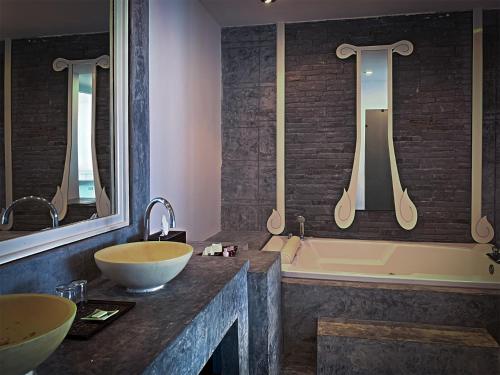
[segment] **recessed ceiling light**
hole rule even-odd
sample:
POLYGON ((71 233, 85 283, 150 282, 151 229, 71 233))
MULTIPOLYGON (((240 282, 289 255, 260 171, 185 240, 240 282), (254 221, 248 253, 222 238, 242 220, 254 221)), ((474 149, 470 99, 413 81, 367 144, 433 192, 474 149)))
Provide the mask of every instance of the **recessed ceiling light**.
POLYGON ((270 4, 275 2, 277 0, 262 0, 260 1, 266 5, 270 5, 270 4))

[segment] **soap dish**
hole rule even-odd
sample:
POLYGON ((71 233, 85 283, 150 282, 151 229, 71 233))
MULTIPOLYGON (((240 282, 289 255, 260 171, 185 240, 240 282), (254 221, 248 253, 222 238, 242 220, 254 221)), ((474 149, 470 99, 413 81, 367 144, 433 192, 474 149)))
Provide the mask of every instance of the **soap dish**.
POLYGON ((87 340, 126 313, 135 306, 136 302, 122 301, 90 300, 89 300, 84 304, 78 306, 76 316, 66 338, 78 340, 87 340), (93 313, 97 309, 108 311, 118 310, 120 311, 107 319, 102 321, 92 320, 83 320, 81 319, 93 313))

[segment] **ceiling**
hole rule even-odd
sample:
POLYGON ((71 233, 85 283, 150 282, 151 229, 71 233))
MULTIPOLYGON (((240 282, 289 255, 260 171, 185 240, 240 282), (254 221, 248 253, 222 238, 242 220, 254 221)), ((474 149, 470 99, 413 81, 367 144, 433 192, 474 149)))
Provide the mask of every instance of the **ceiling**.
POLYGON ((295 22, 334 19, 371 17, 375 16, 404 14, 425 13, 445 11, 456 11, 469 10, 476 7, 489 8, 500 8, 500 0, 278 0, 270 5, 265 5, 259 0, 199 0, 221 26, 237 26, 267 24, 279 22, 295 22))
POLYGON ((14 39, 45 36, 66 35, 109 31, 109 1, 105 0, 0 0, 0 40, 8 38, 14 39))

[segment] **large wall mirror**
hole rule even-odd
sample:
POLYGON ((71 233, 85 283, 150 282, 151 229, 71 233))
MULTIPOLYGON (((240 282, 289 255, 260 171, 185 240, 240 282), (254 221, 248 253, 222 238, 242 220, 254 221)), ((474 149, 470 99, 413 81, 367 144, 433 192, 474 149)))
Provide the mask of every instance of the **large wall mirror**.
POLYGON ((344 190, 342 197, 335 207, 335 221, 340 228, 348 228, 353 222, 356 210, 388 210, 395 211, 397 220, 401 227, 407 230, 413 229, 417 221, 417 210, 410 198, 406 189, 403 190, 400 182, 393 142, 392 103, 392 64, 393 52, 404 56, 411 55, 414 46, 408 41, 401 41, 391 45, 359 47, 347 44, 343 44, 337 48, 337 57, 344 59, 356 54, 357 93, 356 106, 356 116, 357 130, 356 147, 350 184, 348 190, 344 190))
POLYGON ((128 225, 128 133, 127 129, 128 95, 128 0, 30 0, 22 1, 0 0, 0 264, 58 246, 128 225))

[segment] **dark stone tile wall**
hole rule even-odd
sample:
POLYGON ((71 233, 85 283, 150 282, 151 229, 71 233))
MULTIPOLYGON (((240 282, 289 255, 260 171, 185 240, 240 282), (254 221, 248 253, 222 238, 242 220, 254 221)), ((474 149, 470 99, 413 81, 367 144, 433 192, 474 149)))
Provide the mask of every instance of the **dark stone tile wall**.
MULTIPOLYGON (((0 160, 4 160, 4 102, 4 55, 5 45, 4 41, 0 41, 0 156, 0 160)), ((0 162, 0 206, 5 208, 5 163, 0 162)))
POLYGON ((276 98, 275 94, 276 72, 276 33, 275 26, 259 26, 255 27, 228 28, 222 29, 222 72, 223 92, 222 117, 222 230, 265 230, 267 218, 275 205, 275 136, 276 98))
MULTIPOLYGON (((306 216, 306 234, 311 236, 423 241, 470 242, 471 160, 472 16, 470 12, 403 16, 290 24, 286 25, 286 232, 297 231, 296 215, 306 216), (355 107, 355 57, 343 60, 336 57, 335 50, 342 42, 358 45, 389 44, 402 39, 411 40, 415 47, 413 54, 406 57, 394 54, 394 144, 402 186, 407 188, 419 214, 417 226, 411 232, 401 229, 393 211, 357 211, 353 225, 345 230, 338 229, 333 216, 334 208, 350 180, 356 138, 355 107)), ((224 84, 223 123, 223 229, 264 228, 274 202, 275 186, 274 122, 264 129, 270 134, 265 137, 258 110, 262 100, 269 100, 269 111, 275 99, 256 92, 258 65, 262 66, 262 51, 258 47, 258 27, 223 29, 223 80, 224 84), (263 159, 262 148, 269 151, 263 159)), ((483 211, 491 223, 495 222, 495 185, 496 139, 494 135, 498 128, 498 11, 485 11, 485 110, 483 174, 483 211)), ((276 78, 269 76, 269 83, 276 78)))
MULTIPOLYGON (((487 215, 491 223, 495 218, 495 188, 496 184, 495 179, 496 173, 495 162, 497 153, 496 138, 496 125, 499 120, 499 105, 498 86, 500 82, 498 59, 500 52, 499 46, 500 32, 499 26, 500 12, 496 10, 484 11, 483 18, 483 66, 484 70, 483 93, 483 161, 482 214, 487 215)), ((494 237, 498 238, 498 234, 494 237)))
MULTIPOLYGON (((53 70, 52 64, 55 59, 60 57, 68 59, 89 59, 110 53, 109 40, 109 33, 65 36, 16 40, 12 41, 12 143, 13 199, 29 195, 35 195, 51 200, 62 180, 65 160, 67 140, 67 91, 68 71, 57 72, 53 70)), ((101 183, 108 193, 114 190, 111 184, 110 124, 109 85, 109 69, 98 68, 96 83, 96 147, 101 183)), ((29 204, 15 208, 13 230, 39 230, 50 225, 51 221, 46 207, 29 204)), ((68 209, 68 215, 61 224, 67 224, 89 218, 95 211, 95 206, 70 205, 68 209)))
POLYGON ((0 294, 27 292, 41 292, 52 293, 56 285, 81 278, 90 280, 94 279, 100 274, 94 262, 93 255, 96 251, 110 245, 137 239, 142 231, 143 212, 149 200, 149 88, 148 84, 149 32, 149 8, 148 3, 141 0, 130 0, 129 22, 129 142, 130 194, 130 226, 54 249, 12 262, 0 265, 0 294))
MULTIPOLYGON (((500 65, 499 61, 500 51, 500 10, 489 10, 484 13, 483 23, 484 27, 484 96, 483 108, 484 110, 483 135, 483 163, 489 166, 493 165, 493 168, 484 168, 487 175, 483 180, 485 185, 483 189, 483 211, 489 218, 494 215, 496 222, 500 221, 500 119, 500 65)), ((496 225, 495 228, 496 233, 495 237, 497 245, 500 245, 500 225, 496 225)))
POLYGON ((420 15, 333 21, 286 25, 286 187, 287 231, 296 229, 295 216, 300 214, 306 217, 307 234, 317 236, 374 239, 392 239, 426 241, 470 242, 471 128, 471 13, 420 15), (393 211, 357 211, 353 225, 345 230, 339 229, 334 222, 333 210, 350 180, 355 143, 355 81, 356 59, 352 57, 343 61, 335 56, 335 49, 342 43, 361 45, 390 44, 403 39, 411 40, 415 48, 412 55, 405 57, 394 54, 394 102, 394 144, 402 186, 406 187, 419 212, 417 227, 410 232, 400 228, 393 211))

